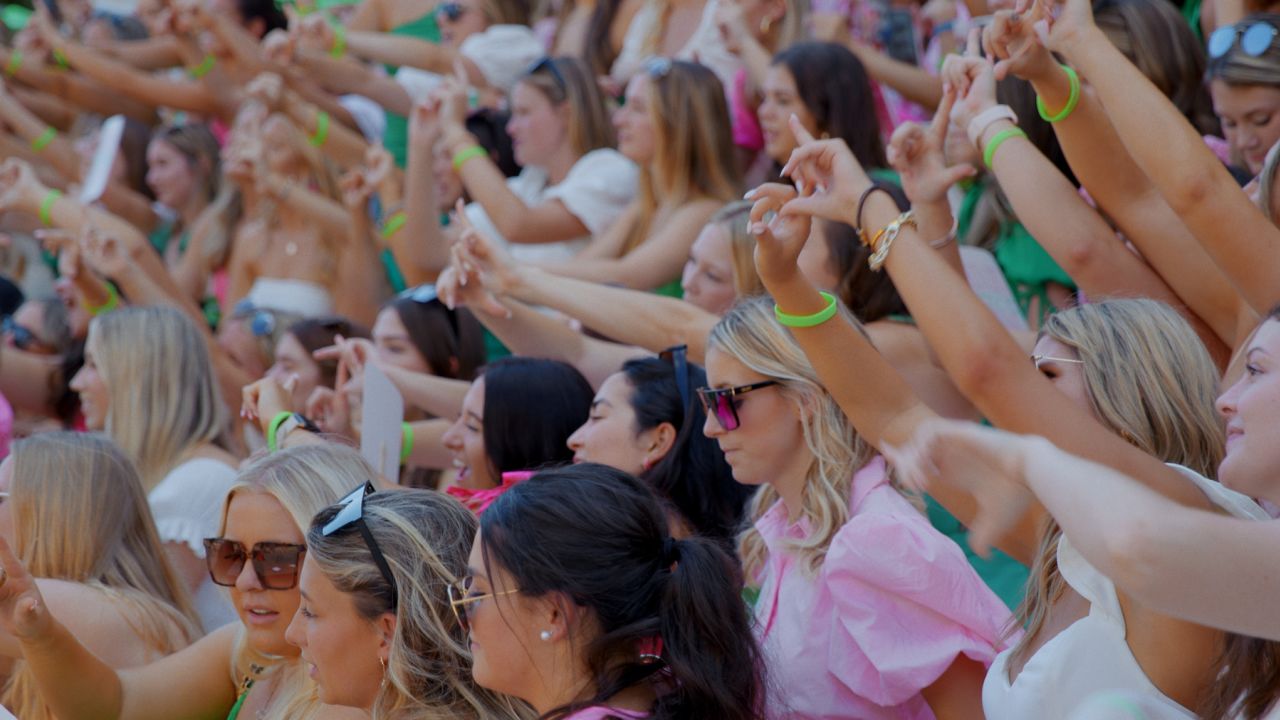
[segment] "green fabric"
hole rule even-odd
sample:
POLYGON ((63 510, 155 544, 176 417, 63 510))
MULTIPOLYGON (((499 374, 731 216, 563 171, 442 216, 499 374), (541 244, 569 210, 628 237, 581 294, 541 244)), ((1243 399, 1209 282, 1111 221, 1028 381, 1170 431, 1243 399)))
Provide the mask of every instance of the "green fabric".
POLYGON ((900 186, 901 184, 900 175, 894 170, 886 168, 872 168, 867 173, 870 178, 874 181, 891 183, 900 186))
POLYGON ((678 278, 656 288, 652 292, 655 294, 679 299, 683 298, 682 280, 678 278))
POLYGON ((32 14, 32 10, 23 6, 12 4, 5 4, 0 12, 0 20, 11 30, 15 32, 23 29, 27 24, 32 14))
POLYGON ((407 284, 402 272, 399 267, 394 255, 390 249, 384 249, 380 257, 389 283, 393 292, 398 293, 405 291, 407 288, 407 284))
MULTIPOLYGON (((1011 288, 1024 316, 1028 313, 1033 298, 1039 298, 1040 318, 1027 318, 1037 327, 1052 312, 1053 306, 1047 294, 1047 283, 1055 283, 1074 290, 1076 284, 1070 277, 1037 242, 1020 222, 1006 220, 998 229, 993 254, 1011 288)), ((967 234, 979 202, 985 193, 991 190, 988 185, 978 182, 969 187, 962 202, 957 222, 957 235, 963 237, 967 234)))
MULTIPOLYGON (((385 127, 382 145, 389 151, 398 167, 405 168, 407 161, 408 122, 405 116, 387 111, 385 117, 385 127)), ((434 43, 440 42, 440 33, 435 11, 433 9, 416 20, 401 25, 390 30, 388 34, 412 37, 434 43)), ((393 66, 386 66, 388 72, 394 74, 397 68, 393 66)))
POLYGON ((503 358, 508 357, 512 355, 511 351, 492 333, 486 328, 484 331, 484 342, 486 358, 486 363, 491 363, 503 358))
POLYGON ((160 222, 147 236, 150 243, 162 257, 165 253, 176 226, 176 219, 161 216, 160 222))
POLYGON ((982 579, 1012 611, 1022 602, 1029 571, 1025 566, 999 550, 992 549, 990 558, 982 558, 973 551, 968 542, 968 530, 950 513, 930 497, 925 495, 927 517, 935 528, 958 544, 965 554, 971 565, 982 579))
POLYGON ((1181 12, 1184 18, 1188 23, 1198 39, 1202 42, 1204 41, 1202 25, 1201 26, 1202 10, 1202 0, 1188 0, 1182 5, 1181 12))

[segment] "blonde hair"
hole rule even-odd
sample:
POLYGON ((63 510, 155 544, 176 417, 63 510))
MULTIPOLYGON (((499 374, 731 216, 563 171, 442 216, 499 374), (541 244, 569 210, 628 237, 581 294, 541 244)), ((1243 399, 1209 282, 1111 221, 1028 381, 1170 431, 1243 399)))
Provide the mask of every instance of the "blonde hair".
MULTIPOLYGON (((800 407, 805 448, 796 451, 810 453, 813 459, 806 473, 804 499, 799 513, 808 520, 811 530, 807 537, 785 541, 808 571, 816 573, 834 536, 850 517, 850 496, 853 474, 873 457, 873 451, 856 433, 834 399, 826 390, 802 350, 791 335, 775 320, 771 299, 764 297, 743 300, 715 325, 708 340, 708 348, 726 353, 753 371, 781 383, 781 393, 800 407)), ((739 551, 747 578, 755 577, 762 568, 768 552, 760 533, 753 526, 739 536, 739 551)), ((780 497, 773 487, 765 484, 754 496, 750 509, 751 520, 758 521, 780 497)))
MULTIPOLYGON (((333 503, 372 476, 368 465, 355 450, 342 445, 328 443, 290 448, 256 458, 242 469, 224 504, 219 533, 225 532, 227 515, 233 498, 242 493, 259 493, 275 498, 294 521, 300 532, 305 532, 316 513, 333 503)), ((258 678, 265 668, 274 668, 278 688, 260 717, 264 720, 300 720, 313 716, 320 706, 317 689, 304 672, 300 661, 286 662, 280 658, 267 655, 247 645, 242 629, 232 656, 231 673, 238 687, 243 687, 245 680, 258 678)))
POLYGON ((756 269, 754 258, 756 239, 748 230, 752 203, 748 201, 734 201, 724 206, 709 219, 707 225, 721 225, 729 235, 732 260, 734 294, 740 299, 765 294, 766 291, 756 269))
MULTIPOLYGON (((51 431, 16 442, 13 449, 10 505, 13 518, 14 551, 33 576, 74 582, 98 589, 119 607, 138 638, 155 654, 166 655, 190 644, 201 635, 199 621, 186 591, 167 561, 136 469, 122 451, 102 435, 51 431)), ((24 663, 19 660, 0 698, 19 717, 53 719, 24 663)))
POLYGON ((545 58, 521 78, 520 82, 542 93, 555 107, 568 103, 567 135, 575 155, 582 156, 596 149, 612 147, 615 143, 615 134, 604 96, 596 79, 581 59, 571 57, 545 58))
POLYGON ((207 347, 197 328, 182 312, 168 307, 138 307, 114 311, 96 318, 91 325, 87 350, 109 391, 110 402, 106 411, 105 430, 136 464, 147 491, 155 487, 176 464, 183 453, 198 445, 215 442, 225 428, 227 415, 216 384, 207 347))
POLYGON ((478 526, 475 516, 451 497, 428 490, 375 493, 364 498, 363 519, 393 574, 395 588, 384 579, 360 533, 342 530, 326 536, 320 529, 342 509, 335 505, 318 514, 307 535, 309 559, 340 591, 353 596, 356 612, 370 622, 391 611, 397 619, 386 669, 386 682, 374 703, 373 718, 457 719, 466 718, 512 718, 521 716, 511 701, 475 685, 471 675, 471 653, 451 607, 447 587, 466 575, 471 544, 478 526))
POLYGON ((659 66, 666 69, 646 72, 652 89, 648 111, 654 130, 655 156, 652 163, 642 166, 639 187, 640 218, 630 229, 623 247, 624 255, 637 247, 648 237, 655 214, 661 205, 682 204, 697 199, 709 198, 726 202, 739 196, 739 170, 736 166, 736 153, 730 133, 731 126, 723 86, 712 71, 701 65, 680 61, 664 62, 659 66))
MULTIPOLYGON (((1223 425, 1214 408, 1219 379, 1215 365, 1196 334, 1183 318, 1165 304, 1150 299, 1118 299, 1082 305, 1049 316, 1041 333, 1077 351, 1082 364, 1085 387, 1093 413, 1109 429, 1144 452, 1164 462, 1181 465, 1212 479, 1224 453, 1225 437, 1223 425)), ((1013 653, 1014 659, 1026 656, 1032 639, 1043 626, 1050 606, 1066 588, 1057 567, 1056 556, 1061 530, 1050 520, 1041 538, 1039 554, 1031 568, 1031 578, 1018 614, 1027 631, 1013 653)))

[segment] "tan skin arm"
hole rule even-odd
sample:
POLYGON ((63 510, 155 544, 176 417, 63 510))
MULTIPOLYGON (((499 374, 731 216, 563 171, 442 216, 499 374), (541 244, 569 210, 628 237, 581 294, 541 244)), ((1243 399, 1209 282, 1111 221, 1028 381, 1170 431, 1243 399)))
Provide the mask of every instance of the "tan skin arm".
MULTIPOLYGON (((690 202, 674 211, 668 221, 653 228, 651 234, 636 248, 620 258, 594 258, 581 255, 569 261, 542 265, 545 269, 558 275, 604 283, 615 283, 637 289, 652 290, 679 276, 694 238, 721 204, 715 200, 705 199, 690 202)), ((607 231, 606 235, 626 234, 627 213, 607 231)), ((611 238, 605 238, 606 245, 611 238)))
POLYGON ((1050 49, 1062 52, 1092 85, 1107 109, 1112 125, 1140 168, 1146 173, 1168 204, 1236 286, 1251 307, 1264 314, 1277 301, 1276 278, 1280 276, 1280 231, 1263 216, 1201 139, 1199 134, 1163 95, 1106 38, 1093 22, 1090 7, 1072 0, 1052 29, 1050 49))
MULTIPOLYGON (((104 115, 123 114, 150 125, 157 118, 153 107, 127 97, 121 97, 119 93, 89 78, 70 72, 56 70, 29 59, 25 59, 13 77, 27 85, 64 99, 84 109, 104 115)), ((12 50, 0 49, 0 61, 7 67, 12 60, 12 50)))
MULTIPOLYGON (((1241 313, 1251 313, 1236 287, 1213 263, 1209 254, 1167 203, 1122 142, 1091 86, 1084 85, 1076 110, 1053 127, 1074 172, 1102 210, 1134 244, 1181 302, 1169 302, 1175 309, 1185 302, 1184 313, 1202 336, 1206 324, 1219 340, 1206 345, 1233 347, 1242 339, 1237 330, 1241 313)), ((1070 79, 1041 45, 1028 20, 1014 21, 1010 13, 1000 12, 983 36, 988 56, 1003 58, 997 65, 997 77, 1004 71, 1029 80, 1049 109, 1064 108, 1070 99, 1070 79)), ((1092 242, 1077 244, 1070 254, 1074 265, 1106 271, 1118 256, 1114 243, 1097 236, 1092 242)))

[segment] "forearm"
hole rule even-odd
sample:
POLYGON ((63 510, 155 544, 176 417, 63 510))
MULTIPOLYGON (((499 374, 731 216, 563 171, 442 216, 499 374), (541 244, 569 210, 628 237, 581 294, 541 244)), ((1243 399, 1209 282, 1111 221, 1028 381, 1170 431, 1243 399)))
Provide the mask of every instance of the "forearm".
POLYGON ((471 383, 463 380, 455 380, 423 373, 416 373, 389 366, 380 366, 386 374, 401 392, 407 402, 433 416, 452 420, 460 415, 463 401, 471 383))
POLYGON ((406 226, 390 239, 389 245, 408 283, 412 285, 433 281, 450 263, 451 242, 441 225, 441 212, 437 198, 434 174, 431 170, 432 159, 430 151, 416 146, 411 139, 406 174, 404 201, 406 216, 406 226))
POLYGON ((367 221, 357 226, 353 219, 347 241, 339 249, 336 287, 334 292, 335 310, 338 314, 370 327, 374 324, 382 301, 391 294, 383 264, 379 256, 379 249, 372 239, 367 221))
POLYGON ((1095 87, 1102 102, 1106 105, 1112 124, 1140 167, 1169 204, 1256 310, 1266 312, 1276 301, 1275 278, 1280 275, 1280 230, 1273 226, 1251 202, 1181 113, 1095 28, 1067 47, 1068 58, 1095 87))
MULTIPOLYGON (((368 144, 363 137, 329 114, 330 120, 327 124, 321 146, 322 152, 343 168, 353 167, 362 163, 368 144)), ((283 102, 284 110, 298 128, 310 138, 316 138, 320 128, 320 112, 327 112, 291 92, 286 92, 283 102)))
POLYGON ((37 638, 22 641, 23 658, 41 696, 53 714, 66 720, 115 720, 120 717, 123 706, 123 685, 116 671, 100 660, 72 636, 70 632, 55 619, 49 617, 47 629, 37 638))
POLYGON ((545 270, 567 278, 572 278, 605 284, 614 284, 637 290, 651 291, 678 277, 680 269, 674 259, 658 264, 646 262, 633 253, 621 258, 588 258, 576 257, 567 261, 541 265, 545 270))
POLYGON ((301 184, 272 175, 264 179, 263 190, 267 196, 271 197, 288 210, 308 219, 313 225, 315 232, 327 234, 331 237, 347 237, 350 214, 338 202, 322 195, 301 184))
POLYGON ((67 42, 62 50, 70 62, 81 74, 123 95, 154 107, 168 107, 207 116, 221 116, 223 109, 216 98, 202 83, 191 81, 173 81, 157 78, 138 71, 126 64, 109 58, 78 44, 67 42))
POLYGON ((870 76, 875 80, 894 89, 909 101, 916 103, 931 111, 935 109, 941 101, 943 93, 941 78, 930 74, 918 66, 899 61, 872 47, 856 42, 849 45, 862 62, 870 76))
POLYGON ((452 73, 454 60, 459 56, 451 48, 415 38, 378 32, 351 31, 347 33, 347 51, 368 60, 394 66, 410 66, 444 75, 452 73))
POLYGON ((178 46, 179 40, 171 35, 137 40, 113 42, 106 50, 112 56, 140 70, 147 71, 154 71, 179 65, 182 61, 182 54, 178 46))

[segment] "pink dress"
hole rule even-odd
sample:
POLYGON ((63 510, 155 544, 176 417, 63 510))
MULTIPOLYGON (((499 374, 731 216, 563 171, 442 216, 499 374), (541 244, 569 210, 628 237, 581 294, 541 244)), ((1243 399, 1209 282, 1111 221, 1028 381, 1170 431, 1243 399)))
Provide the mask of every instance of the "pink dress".
POLYGON ((972 569, 960 548, 940 533, 886 479, 884 461, 878 457, 854 475, 850 504, 853 516, 837 533, 816 576, 810 575, 783 544, 785 538, 803 538, 809 530, 806 518, 788 526, 787 511, 780 501, 755 523, 769 550, 756 609, 757 631, 766 659, 769 693, 767 717, 771 720, 932 720, 934 715, 921 695, 961 654, 989 666, 1002 647, 1001 634, 1010 618, 1009 611, 972 569))

